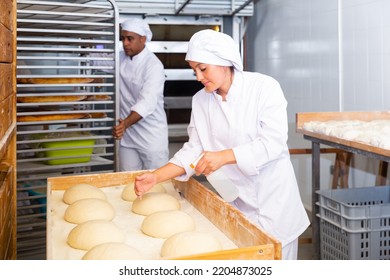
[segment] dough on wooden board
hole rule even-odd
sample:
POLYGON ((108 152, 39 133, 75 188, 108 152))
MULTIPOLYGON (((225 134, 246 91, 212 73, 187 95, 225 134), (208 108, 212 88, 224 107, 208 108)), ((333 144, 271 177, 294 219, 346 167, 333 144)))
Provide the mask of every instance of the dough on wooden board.
POLYGON ((87 198, 81 199, 76 201, 67 207, 64 214, 64 219, 68 222, 78 224, 91 220, 106 220, 111 221, 115 216, 115 211, 113 206, 106 200, 95 198, 87 198))
POLYGON ((164 241, 161 250, 161 257, 165 258, 169 258, 199 254, 211 252, 218 251, 223 249, 221 244, 218 239, 211 234, 204 232, 189 231, 187 232, 183 232, 173 235, 164 241))
POLYGON ((93 247, 100 244, 110 242, 125 242, 125 236, 124 232, 111 221, 99 220, 92 220, 76 225, 70 232, 67 239, 67 243, 72 247, 78 249, 85 250, 89 250, 93 247))
POLYGON ((89 184, 77 184, 73 186, 72 186, 65 190, 64 194, 63 195, 63 201, 67 204, 71 204, 76 201, 81 199, 88 198, 94 198, 106 200, 107 199, 105 194, 102 190, 95 186, 93 186, 89 184))
POLYGON ((88 251, 83 255, 82 260, 141 260, 145 258, 137 249, 125 243, 115 242, 109 242, 107 243, 103 243, 95 246, 88 251))
POLYGON ((144 234, 154 237, 161 238, 168 238, 173 235, 180 232, 189 231, 195 230, 195 223, 192 217, 186 213, 180 210, 172 210, 168 211, 162 211, 153 213, 145 217, 141 225, 141 229, 144 234))
MULTIPOLYGON (((132 202, 137 198, 137 196, 134 191, 134 182, 135 181, 131 182, 125 186, 122 192, 121 197, 124 200, 132 202)), ((155 184, 148 192, 148 193, 153 192, 158 192, 165 193, 166 191, 166 190, 162 184, 155 184)))
POLYGON ((386 119, 380 119, 376 120, 367 121, 355 120, 349 120, 317 121, 311 121, 303 124, 303 129, 310 131, 351 141, 358 142, 381 148, 386 149, 390 147, 389 141, 390 137, 390 120, 386 119))
POLYGON ((180 202, 176 198, 169 194, 166 193, 153 192, 147 193, 142 196, 135 199, 132 205, 132 211, 137 214, 146 216, 156 212, 162 211, 175 210, 180 210, 180 202))

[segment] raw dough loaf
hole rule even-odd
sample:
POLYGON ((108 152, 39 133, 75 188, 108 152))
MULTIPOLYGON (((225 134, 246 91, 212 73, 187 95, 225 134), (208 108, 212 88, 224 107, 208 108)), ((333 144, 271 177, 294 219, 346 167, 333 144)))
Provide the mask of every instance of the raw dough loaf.
POLYGON ((72 247, 78 249, 85 250, 89 250, 93 247, 100 244, 110 242, 125 242, 125 235, 122 230, 118 227, 111 221, 99 220, 92 220, 76 225, 70 232, 67 239, 67 243, 72 247))
MULTIPOLYGON (((121 197, 123 200, 130 201, 130 202, 134 201, 137 197, 134 191, 134 181, 126 185, 122 192, 121 197)), ((158 192, 165 193, 166 191, 162 184, 155 184, 148 192, 148 193, 153 192, 158 192)))
POLYGON ((222 246, 218 239, 216 239, 213 235, 203 232, 189 231, 176 234, 166 239, 162 246, 161 251, 161 256, 164 258, 170 258, 204 253, 217 251, 222 250, 222 246))
POLYGON ((86 253, 83 255, 82 260, 139 260, 144 259, 143 255, 139 251, 133 247, 125 243, 113 242, 106 243, 100 244, 92 248, 86 253))
POLYGON ((68 204, 71 204, 76 201, 81 199, 88 198, 94 198, 106 200, 107 199, 105 193, 100 189, 98 187, 87 184, 77 184, 65 190, 63 197, 63 201, 68 204))
POLYGON ((179 210, 181 206, 179 202, 176 198, 169 194, 165 193, 151 192, 152 193, 147 193, 142 196, 135 199, 132 205, 132 210, 134 213, 146 216, 156 212, 162 211, 175 210, 179 210))
POLYGON ((64 219, 68 222, 78 224, 91 220, 104 220, 111 221, 115 216, 115 211, 112 205, 108 201, 96 198, 87 198, 81 199, 76 201, 67 207, 64 215, 64 219))
POLYGON ((168 238, 173 235, 177 233, 187 231, 191 231, 195 230, 195 223, 192 217, 186 213, 182 211, 178 210, 173 210, 169 211, 164 211, 156 212, 145 217, 141 226, 141 229, 144 234, 154 237, 161 238, 168 238))

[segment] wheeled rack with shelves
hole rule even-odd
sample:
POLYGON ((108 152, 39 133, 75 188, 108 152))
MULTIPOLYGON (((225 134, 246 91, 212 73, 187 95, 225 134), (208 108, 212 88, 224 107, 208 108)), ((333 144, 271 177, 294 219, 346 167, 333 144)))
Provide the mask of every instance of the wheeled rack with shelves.
POLYGON ((112 128, 117 118, 118 105, 117 100, 118 59, 117 43, 119 39, 119 25, 117 8, 114 0, 100 1, 39 1, 17 0, 17 93, 16 97, 17 117, 17 232, 18 258, 29 259, 41 252, 45 253, 46 235, 46 181, 48 177, 64 176, 72 174, 86 174, 98 172, 111 172, 116 170, 116 142, 112 136, 112 128), (92 66, 92 60, 110 60, 110 66, 96 67, 92 66), (108 54, 103 57, 95 57, 95 53, 108 54))

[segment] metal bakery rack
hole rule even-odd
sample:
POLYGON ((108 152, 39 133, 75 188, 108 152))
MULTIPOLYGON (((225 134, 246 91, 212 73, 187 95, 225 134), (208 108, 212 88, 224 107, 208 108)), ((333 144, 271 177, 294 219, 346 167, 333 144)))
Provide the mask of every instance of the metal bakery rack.
POLYGON ((46 235, 46 190, 48 177, 115 171, 117 146, 111 134, 112 128, 117 118, 118 106, 117 100, 118 86, 118 52, 117 48, 119 24, 117 8, 114 0, 100 1, 39 1, 17 0, 17 7, 17 197, 17 249, 18 259, 34 259, 40 252, 45 253, 46 235), (93 60, 104 60, 108 66, 93 67, 93 60))

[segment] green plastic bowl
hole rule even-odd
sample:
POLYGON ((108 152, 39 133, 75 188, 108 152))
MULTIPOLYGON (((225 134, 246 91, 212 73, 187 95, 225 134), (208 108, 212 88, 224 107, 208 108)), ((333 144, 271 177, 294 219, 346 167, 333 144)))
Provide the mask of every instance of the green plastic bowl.
POLYGON ((87 139, 83 140, 70 140, 54 142, 47 142, 41 143, 41 148, 48 148, 53 149, 57 148, 61 150, 52 150, 44 151, 44 157, 53 158, 45 161, 46 164, 51 165, 72 164, 89 162, 94 148, 87 146, 92 146, 96 143, 94 139, 87 139), (75 156, 71 158, 59 158, 62 157, 66 157, 69 156, 75 156), (68 148, 70 149, 63 149, 68 148))

